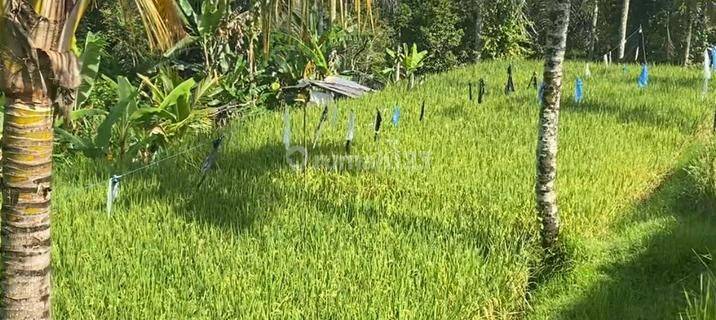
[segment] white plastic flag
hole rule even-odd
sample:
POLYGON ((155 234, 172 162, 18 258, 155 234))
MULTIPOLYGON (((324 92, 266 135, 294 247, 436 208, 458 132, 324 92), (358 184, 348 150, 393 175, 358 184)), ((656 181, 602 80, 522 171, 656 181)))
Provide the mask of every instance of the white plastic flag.
POLYGON ((334 107, 331 109, 333 110, 331 113, 331 127, 334 128, 336 127, 338 121, 339 115, 339 108, 337 103, 334 103, 334 107))
POLYGON ((290 147, 291 139, 291 122, 290 115, 288 107, 285 108, 284 117, 284 126, 283 139, 283 143, 287 151, 290 147))
POLYGON ((591 78, 591 74, 590 67, 589 63, 586 63, 585 68, 585 70, 584 77, 588 79, 589 78, 591 78))
POLYGON ((114 201, 118 196, 119 194, 121 177, 116 175, 115 175, 109 180, 108 184, 107 197, 107 211, 108 215, 111 214, 112 206, 114 201))
POLYGON ((703 80, 702 91, 701 93, 703 98, 706 94, 707 94, 709 85, 709 79, 710 81, 712 75, 710 63, 710 56, 708 50, 704 50, 703 63, 703 75, 704 79, 703 80))
POLYGON ((710 68, 709 61, 710 59, 708 49, 704 51, 703 61, 703 65, 704 79, 706 80, 710 80, 712 75, 711 70, 711 66, 710 68))
POLYGON ((320 106, 325 106, 333 102, 333 97, 330 93, 320 92, 322 91, 311 90, 310 93, 310 102, 314 103, 320 106))
POLYGON ((350 150, 352 142, 354 138, 355 128, 355 114, 354 112, 350 112, 348 122, 348 126, 346 140, 346 153, 350 153, 350 150))

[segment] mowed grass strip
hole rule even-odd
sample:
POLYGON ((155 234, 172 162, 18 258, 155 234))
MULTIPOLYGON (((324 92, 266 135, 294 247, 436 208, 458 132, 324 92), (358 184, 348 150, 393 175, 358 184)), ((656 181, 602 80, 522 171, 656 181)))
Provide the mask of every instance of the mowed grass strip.
MULTIPOLYGON (((341 102, 335 123, 330 115, 317 148, 309 150, 310 161, 320 163, 320 156, 343 155, 349 109, 358 115, 353 155, 362 159, 378 159, 380 166, 340 171, 312 167, 297 173, 286 164, 282 140, 283 112, 269 112, 230 128, 217 168, 199 190, 195 189, 204 152, 193 153, 126 178, 111 217, 104 212, 105 186, 83 191, 80 187, 110 178, 111 169, 82 159, 58 168, 54 198, 54 314, 59 318, 345 318, 523 318, 538 302, 529 296, 530 281, 540 268, 539 225, 533 209, 534 159, 539 104, 536 90, 527 86, 533 71, 541 72, 541 64, 529 61, 514 62, 516 94, 504 96, 507 62, 488 62, 432 76, 412 92, 397 85, 359 100, 341 102), (481 77, 488 82, 484 104, 468 101, 468 83, 476 84, 481 77), (373 124, 377 107, 385 119, 379 141, 373 142, 373 124), (394 105, 401 107, 401 119, 396 127, 390 122, 394 105), (425 121, 419 122, 421 101, 426 103, 425 121), (415 154, 419 165, 410 165, 415 154)), ((599 248, 631 213, 630 207, 650 194, 677 164, 685 149, 696 143, 697 130, 711 112, 702 101, 698 71, 671 67, 652 67, 650 87, 641 91, 636 85, 639 66, 629 66, 626 74, 620 67, 591 66, 592 78, 585 80, 585 101, 573 104, 574 79, 583 74, 584 63, 567 64, 560 129, 559 187, 564 239, 575 266, 589 259, 590 250, 599 248)), ((294 144, 303 142, 303 113, 297 108, 291 110, 294 144)), ((321 109, 309 107, 307 138, 310 147, 321 109)))

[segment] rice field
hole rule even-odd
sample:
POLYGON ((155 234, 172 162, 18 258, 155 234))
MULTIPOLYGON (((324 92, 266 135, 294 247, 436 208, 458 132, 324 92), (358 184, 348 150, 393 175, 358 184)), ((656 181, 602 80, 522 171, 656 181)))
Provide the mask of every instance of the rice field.
MULTIPOLYGON (((124 178, 111 215, 105 213, 106 181, 112 174, 129 170, 77 158, 57 165, 54 197, 53 246, 53 310, 55 317, 73 319, 302 319, 309 318, 332 319, 515 319, 676 318, 686 305, 683 292, 698 285, 699 253, 716 246, 713 220, 689 196, 688 180, 682 169, 710 136, 715 94, 702 97, 700 70, 661 66, 650 67, 650 84, 645 90, 636 87, 639 66, 591 66, 592 78, 583 78, 585 63, 569 62, 565 75, 561 122, 558 184, 565 258, 556 264, 545 264, 539 244, 539 222, 534 214, 533 184, 538 112, 537 89, 527 87, 532 73, 542 69, 537 61, 514 62, 516 92, 508 97, 503 93, 508 63, 498 61, 469 66, 429 77, 412 92, 396 85, 358 100, 340 102, 337 109, 332 108, 315 149, 312 145, 321 108, 307 108, 308 167, 297 172, 287 162, 283 141, 284 112, 266 111, 228 127, 217 168, 198 189, 200 163, 209 151, 208 145, 124 178), (349 111, 356 113, 356 130, 350 158, 343 157, 349 111), (484 78, 487 84, 483 104, 468 100, 468 85, 484 78), (584 100, 579 104, 572 102, 576 76, 584 79, 584 100), (384 121, 378 141, 373 141, 376 109, 380 110, 384 121), (399 122, 392 124, 394 106, 400 106, 399 122), (425 106, 424 121, 419 121, 422 102, 425 106)), ((292 144, 303 145, 303 112, 291 108, 292 144)), ((212 137, 199 137, 184 148, 211 141, 212 137)))

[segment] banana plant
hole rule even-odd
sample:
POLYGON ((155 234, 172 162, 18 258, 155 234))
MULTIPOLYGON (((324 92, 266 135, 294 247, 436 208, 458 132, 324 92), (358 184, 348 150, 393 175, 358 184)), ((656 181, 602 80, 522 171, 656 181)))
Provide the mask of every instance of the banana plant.
POLYGON ((395 67, 386 68, 383 72, 387 74, 394 73, 396 81, 400 80, 401 67, 407 78, 409 78, 409 85, 412 90, 415 84, 415 76, 419 69, 423 67, 425 61, 429 56, 428 51, 424 50, 419 52, 416 44, 414 44, 409 48, 407 44, 403 44, 396 52, 390 49, 386 49, 386 53, 394 63, 395 67))
POLYGON ((197 83, 193 78, 185 80, 165 68, 153 80, 143 75, 138 75, 142 81, 142 85, 148 87, 148 92, 142 91, 142 95, 149 100, 150 106, 140 108, 131 115, 131 121, 140 123, 149 128, 152 133, 160 138, 161 146, 166 144, 175 139, 180 140, 188 131, 205 132, 212 128, 212 118, 220 101, 216 99, 222 92, 222 88, 219 83, 220 77, 209 75, 197 83))
POLYGON ((115 139, 119 154, 123 155, 122 149, 125 149, 130 127, 126 122, 122 125, 117 126, 122 120, 127 118, 127 115, 136 112, 137 106, 138 90, 130 84, 127 78, 120 76, 115 84, 118 95, 118 99, 114 106, 112 106, 108 112, 100 109, 87 109, 77 110, 74 115, 77 119, 85 117, 96 116, 104 116, 103 120, 97 128, 96 133, 91 137, 82 137, 61 128, 55 129, 61 142, 69 144, 70 149, 82 152, 86 156, 90 158, 100 158, 110 156, 112 143, 113 131, 118 133, 115 139))
POLYGON ((301 35, 299 31, 294 31, 290 33, 275 32, 278 42, 274 58, 278 65, 278 70, 285 80, 292 82, 298 81, 303 78, 312 79, 319 79, 340 73, 337 64, 333 63, 332 59, 340 49, 341 41, 345 38, 346 33, 342 28, 335 26, 320 34, 312 30, 310 34, 301 35))
POLYGON ((86 36, 84 48, 79 58, 81 83, 77 90, 77 94, 74 105, 73 110, 76 110, 83 106, 91 94, 94 89, 95 81, 99 74, 99 70, 101 61, 101 55, 104 47, 104 43, 102 39, 90 31, 86 36))
POLYGON ((190 30, 190 35, 164 54, 168 57, 196 45, 200 46, 203 54, 204 62, 204 66, 210 74, 219 71, 227 72, 227 70, 217 70, 221 67, 225 67, 228 63, 235 55, 230 45, 223 39, 217 35, 217 32, 225 21, 230 15, 231 11, 230 0, 206 0, 200 1, 200 5, 188 0, 179 0, 179 6, 183 14, 184 23, 190 30))

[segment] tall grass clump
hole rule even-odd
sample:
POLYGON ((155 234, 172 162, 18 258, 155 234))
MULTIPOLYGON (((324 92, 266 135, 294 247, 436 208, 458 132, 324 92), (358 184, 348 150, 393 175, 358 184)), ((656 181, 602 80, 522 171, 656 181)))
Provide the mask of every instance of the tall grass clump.
POLYGON ((699 276, 699 288, 697 292, 684 291, 687 304, 685 311, 681 314, 681 320, 709 320, 716 319, 716 275, 712 268, 706 268, 708 269, 699 276))
POLYGON ((696 197, 705 206, 710 209, 716 208, 716 142, 712 142, 706 146, 706 150, 698 157, 693 161, 691 165, 687 167, 687 171, 694 183, 692 195, 696 197))

